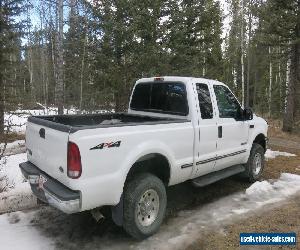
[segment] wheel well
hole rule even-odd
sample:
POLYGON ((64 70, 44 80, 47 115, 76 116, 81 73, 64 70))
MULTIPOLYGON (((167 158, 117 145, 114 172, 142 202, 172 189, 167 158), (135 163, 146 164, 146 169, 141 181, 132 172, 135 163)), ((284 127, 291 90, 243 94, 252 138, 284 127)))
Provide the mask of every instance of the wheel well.
POLYGON ((256 143, 261 145, 264 149, 266 152, 266 138, 264 134, 258 134, 254 140, 253 143, 256 143))
POLYGON ((129 172, 127 176, 127 180, 131 178, 137 174, 147 172, 147 173, 151 173, 153 174, 162 180, 165 185, 167 185, 169 181, 170 175, 170 167, 169 162, 166 157, 160 154, 154 153, 143 156, 134 163, 129 172))

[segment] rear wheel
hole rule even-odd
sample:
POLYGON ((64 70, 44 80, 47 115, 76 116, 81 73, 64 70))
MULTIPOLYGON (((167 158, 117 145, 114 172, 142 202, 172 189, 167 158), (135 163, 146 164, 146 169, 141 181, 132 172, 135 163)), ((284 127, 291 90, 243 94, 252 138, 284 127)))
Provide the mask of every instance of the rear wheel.
POLYGON ((152 235, 157 232, 163 220, 165 214, 167 202, 167 197, 165 187, 162 181, 157 177, 151 174, 145 173, 136 176, 131 179, 126 185, 124 193, 124 209, 123 226, 126 232, 132 236, 137 239, 143 239, 152 235))
POLYGON ((264 167, 264 148, 259 144, 253 143, 248 161, 246 165, 245 175, 249 181, 249 182, 253 182, 257 181, 261 177, 264 167))

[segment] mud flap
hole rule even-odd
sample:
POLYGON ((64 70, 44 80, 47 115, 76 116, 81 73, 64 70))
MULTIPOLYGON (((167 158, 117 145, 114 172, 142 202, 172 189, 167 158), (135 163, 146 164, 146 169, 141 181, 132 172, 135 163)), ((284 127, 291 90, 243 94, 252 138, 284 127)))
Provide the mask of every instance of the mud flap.
POLYGON ((123 195, 122 193, 119 203, 115 206, 111 207, 112 217, 112 219, 116 225, 121 226, 123 225, 123 195))

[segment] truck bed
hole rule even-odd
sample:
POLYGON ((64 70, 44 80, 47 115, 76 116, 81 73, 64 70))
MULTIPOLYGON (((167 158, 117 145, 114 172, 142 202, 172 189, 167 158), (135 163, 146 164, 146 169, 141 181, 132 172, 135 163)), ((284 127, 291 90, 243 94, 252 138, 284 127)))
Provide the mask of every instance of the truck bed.
POLYGON ((128 126, 160 124, 173 123, 180 123, 189 121, 185 119, 171 118, 163 118, 147 116, 138 115, 125 113, 107 113, 105 114, 93 114, 71 115, 62 115, 40 116, 32 116, 28 118, 29 122, 52 128, 60 131, 73 133, 79 130, 86 129, 105 127, 113 127, 128 126))

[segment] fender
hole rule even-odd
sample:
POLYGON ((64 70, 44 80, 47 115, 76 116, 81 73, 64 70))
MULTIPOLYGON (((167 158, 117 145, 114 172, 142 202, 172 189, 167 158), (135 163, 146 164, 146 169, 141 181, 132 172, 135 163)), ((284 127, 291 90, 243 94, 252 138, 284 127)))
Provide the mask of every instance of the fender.
MULTIPOLYGON (((253 122, 255 125, 254 130, 251 128, 250 127, 249 134, 249 138, 248 142, 247 153, 245 157, 245 162, 247 162, 249 157, 252 146, 254 141, 256 137, 260 134, 264 135, 265 138, 267 138, 267 132, 268 126, 266 121, 260 117, 254 116, 253 121, 253 122)), ((249 121, 249 126, 252 126, 251 121, 249 121)))
POLYGON ((124 161, 124 163, 121 167, 121 168, 124 172, 123 179, 122 181, 124 186, 125 182, 128 174, 132 166, 141 158, 146 155, 151 154, 160 154, 164 156, 168 160, 170 168, 170 181, 172 177, 172 169, 176 164, 175 156, 174 155, 171 151, 168 146, 164 144, 159 141, 156 141, 152 140, 154 141, 150 141, 144 142, 142 143, 137 146, 137 150, 128 155, 124 161))
POLYGON ((123 180, 122 190, 120 190, 120 200, 118 204, 114 206, 111 207, 112 217, 113 221, 119 226, 122 226, 123 222, 123 191, 125 182, 129 172, 132 166, 141 158, 146 155, 151 154, 160 154, 164 156, 168 160, 170 168, 170 180, 172 177, 172 165, 173 167, 175 163, 175 159, 174 156, 170 150, 169 150, 168 146, 160 142, 156 141, 148 141, 137 146, 138 150, 131 154, 125 159, 124 163, 121 168, 121 169, 125 169, 125 172, 123 180))

